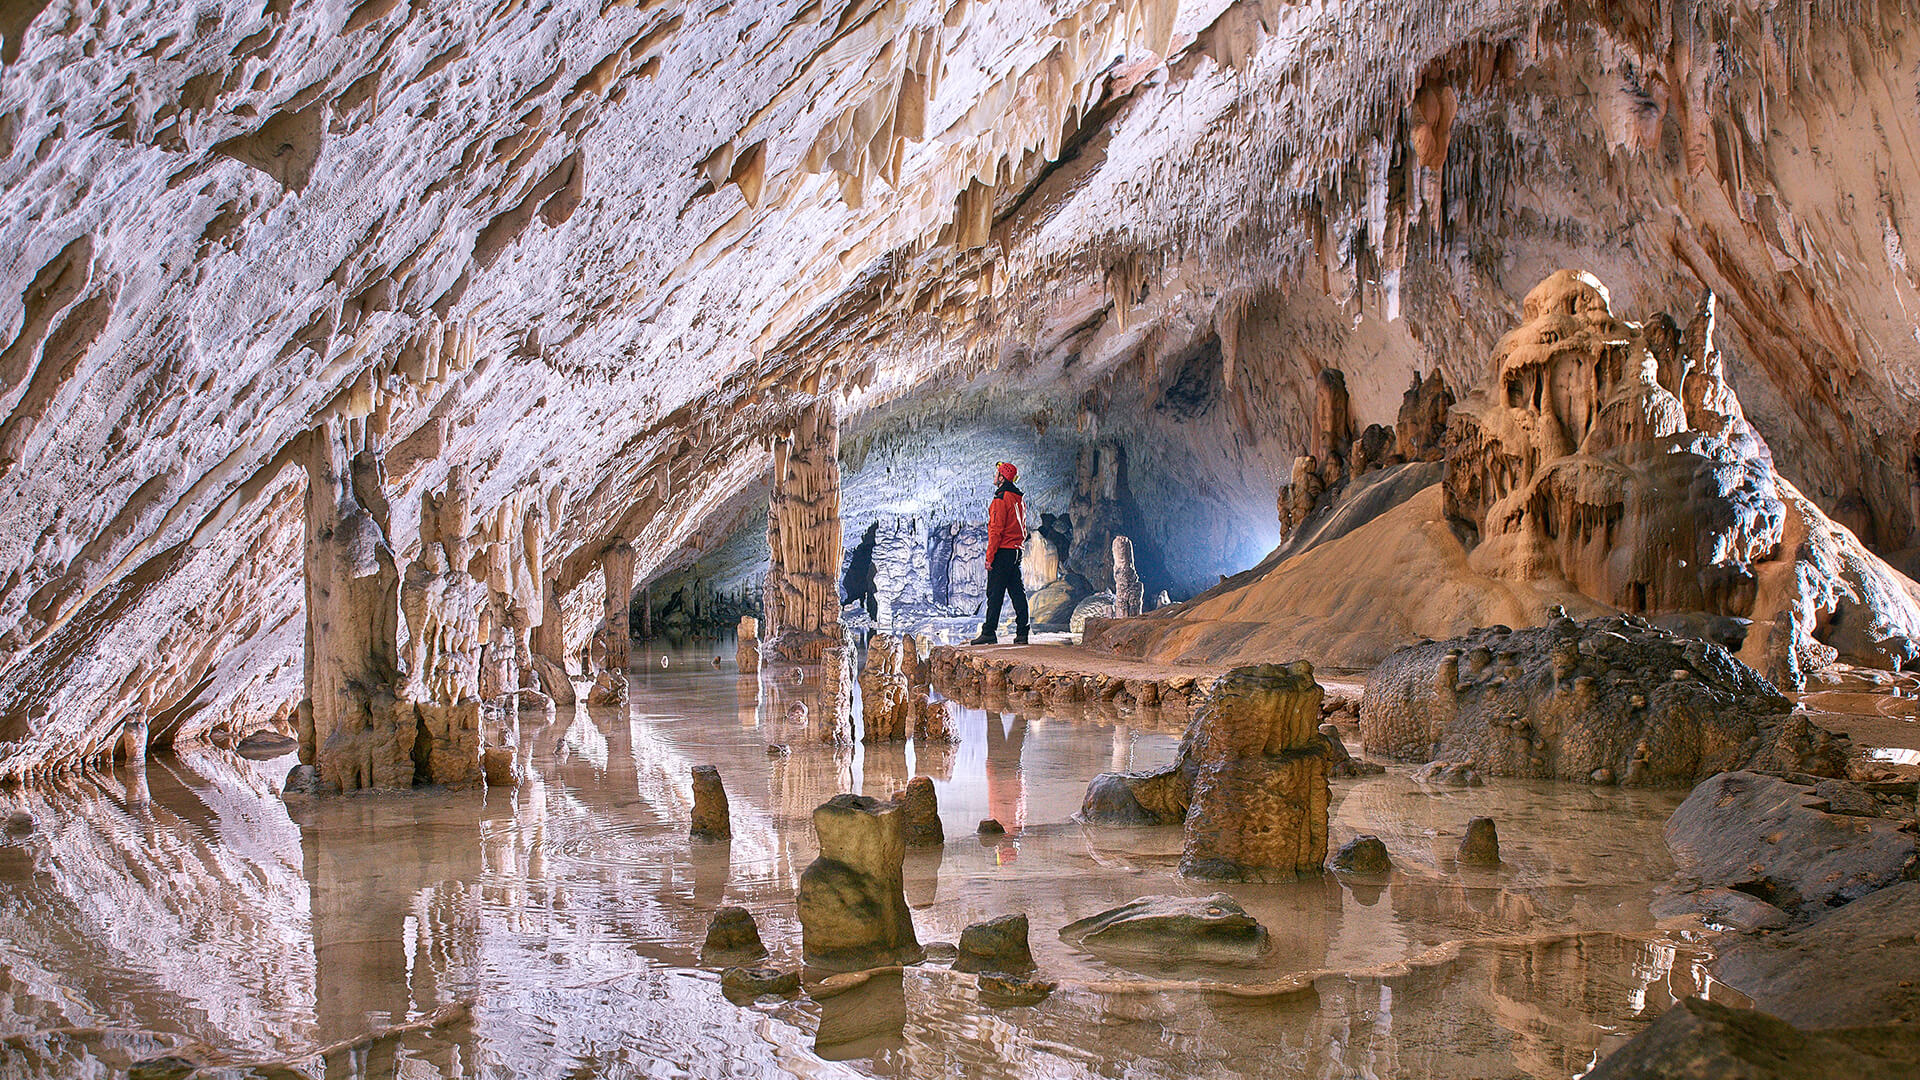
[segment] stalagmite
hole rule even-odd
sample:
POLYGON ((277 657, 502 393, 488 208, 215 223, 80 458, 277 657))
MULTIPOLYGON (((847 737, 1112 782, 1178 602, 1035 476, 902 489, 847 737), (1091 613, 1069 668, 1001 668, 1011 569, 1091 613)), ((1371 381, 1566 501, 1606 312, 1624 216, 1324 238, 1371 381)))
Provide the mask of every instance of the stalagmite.
POLYGON ((690 831, 691 839, 713 842, 731 839, 730 812, 728 800, 717 766, 701 765, 691 768, 693 797, 692 821, 690 831))
POLYGON ((837 420, 831 399, 823 398, 804 407, 774 444, 774 481, 769 503, 768 536, 771 560, 765 591, 766 636, 764 648, 783 661, 808 662, 820 659, 823 651, 839 642, 839 576, 842 558, 837 420))
POLYGON ((903 873, 905 850, 902 808, 864 796, 841 794, 821 805, 812 815, 819 842, 819 856, 801 875, 797 897, 798 915, 802 926, 804 959, 808 966, 831 970, 854 970, 919 961, 924 954, 918 943, 904 893, 903 873))
POLYGON ((409 787, 414 780, 413 750, 417 729, 412 707, 403 700, 399 650, 399 572, 387 537, 389 516, 380 448, 369 436, 365 421, 328 419, 308 435, 305 460, 307 474, 305 575, 306 599, 305 697, 299 709, 300 761, 317 769, 321 786, 335 790, 409 787))
POLYGON ((1337 476, 1344 472, 1345 458, 1354 439, 1354 427, 1344 373, 1336 368, 1324 368, 1316 377, 1316 402, 1311 452, 1313 457, 1337 476))
POLYGON ((604 658, 596 675, 589 700, 594 705, 619 705, 628 701, 628 670, 631 654, 630 611, 633 578, 637 553, 630 544, 622 541, 613 545, 601 558, 605 585, 603 626, 604 658))
POLYGON ((1454 402, 1454 398, 1437 366, 1422 380, 1416 371, 1411 385, 1403 397, 1395 428, 1396 446, 1401 456, 1410 461, 1440 461, 1444 455, 1443 446, 1448 413, 1454 402))
POLYGON ((868 643, 866 670, 859 677, 862 703, 863 742, 871 743, 904 740, 910 734, 911 706, 908 676, 902 671, 902 644, 888 634, 874 634, 868 643))
POLYGON ((1143 612, 1144 587, 1135 567, 1133 545, 1131 539, 1123 535, 1114 537, 1112 544, 1112 556, 1115 600, 1118 616, 1124 618, 1138 616, 1143 612))
POLYGON ((1475 817, 1469 821, 1466 831, 1459 844, 1456 857, 1457 862, 1462 865, 1481 867, 1499 866, 1502 862, 1495 821, 1487 817, 1475 817))
POLYGON ((1322 692, 1307 663, 1261 665, 1236 669, 1218 679, 1189 725, 1173 764, 1156 773, 1104 773, 1089 785, 1081 814, 1086 821, 1111 824, 1186 824, 1181 872, 1190 876, 1226 880, 1287 880, 1320 867, 1327 855, 1328 749, 1317 729, 1322 692))
POLYGON ((855 685, 855 647, 844 639, 845 631, 839 629, 840 643, 824 648, 820 656, 820 707, 810 715, 815 740, 831 745, 843 745, 853 741, 853 693, 855 685))
POLYGON ((909 846, 937 846, 944 843, 944 832, 938 813, 937 797, 932 779, 926 776, 915 776, 910 780, 897 801, 902 810, 904 841, 909 846))
POLYGON ((746 674, 754 674, 758 672, 760 659, 759 620, 751 616, 743 616, 738 623, 736 650, 736 662, 739 672, 746 674))

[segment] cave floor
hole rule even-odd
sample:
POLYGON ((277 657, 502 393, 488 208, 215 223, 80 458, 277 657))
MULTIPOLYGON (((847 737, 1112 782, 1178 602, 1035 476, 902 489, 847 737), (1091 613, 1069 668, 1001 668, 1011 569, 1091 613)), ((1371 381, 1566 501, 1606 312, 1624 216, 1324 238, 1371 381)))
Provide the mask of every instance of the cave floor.
POLYGON ((1378 834, 1397 863, 1390 879, 1225 887, 1273 933, 1273 950, 1254 967, 1127 965, 1074 951, 1056 933, 1063 924, 1143 895, 1216 891, 1176 876, 1179 829, 1091 830, 1071 821, 1092 774, 1165 763, 1178 736, 1119 717, 1066 720, 969 709, 959 713, 957 747, 807 745, 783 717, 786 703, 816 686, 742 679, 707 648, 636 652, 632 709, 521 713, 518 736, 527 779, 516 789, 283 801, 276 792, 291 758, 254 762, 212 747, 154 756, 148 766, 0 793, 0 814, 31 812, 34 832, 0 839, 0 1075, 124 1075, 135 1061, 168 1053, 254 1075, 386 1077, 757 1076, 1215 1077, 1300 1076, 1572 1077, 1632 1036, 1681 996, 1705 991, 1713 934, 1650 918, 1649 893, 1672 871, 1660 830, 1683 793, 1496 780, 1479 789, 1421 788, 1397 765, 1381 776, 1334 781, 1332 842, 1378 834), (905 888, 921 942, 954 942, 967 923, 1024 911, 1041 974, 1060 988, 1036 1007, 981 1003, 972 978, 931 961, 838 995, 730 1004, 696 956, 714 907, 735 902, 752 910, 777 967, 797 968, 800 945, 793 884, 815 853, 809 813, 840 790, 887 795, 917 773, 934 777, 948 843, 908 853, 905 888), (726 845, 689 844, 690 765, 717 764, 730 794, 734 839, 726 845), (1494 871, 1457 868, 1450 855, 1471 816, 1498 819, 1506 865, 1494 871), (1009 832, 982 842, 974 826, 991 815, 1009 832))

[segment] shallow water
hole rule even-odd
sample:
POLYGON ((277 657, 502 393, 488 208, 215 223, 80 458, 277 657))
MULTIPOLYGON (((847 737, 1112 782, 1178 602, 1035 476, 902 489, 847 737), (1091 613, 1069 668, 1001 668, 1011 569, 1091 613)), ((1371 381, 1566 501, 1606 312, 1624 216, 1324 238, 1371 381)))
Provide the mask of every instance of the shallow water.
POLYGON ((292 759, 255 763, 212 748, 156 757, 144 768, 0 794, 0 813, 32 812, 34 833, 0 838, 0 1076, 122 1076, 133 1062, 169 1052, 225 1068, 200 1075, 343 1077, 981 1076, 986 1077, 1574 1077, 1684 995, 1705 990, 1703 943, 1653 925, 1647 895, 1671 871, 1660 830, 1681 795, 1498 780, 1481 789, 1421 789, 1401 771, 1334 784, 1334 843, 1366 831, 1383 837, 1398 867, 1384 886, 1327 880, 1226 888, 1273 932, 1274 950, 1256 967, 1117 965, 1075 951, 1056 937, 1063 924, 1142 895, 1216 891, 1176 877, 1179 830, 1089 830, 1070 821, 1094 772, 1164 763, 1177 741, 1155 717, 1054 719, 965 710, 956 748, 821 748, 783 718, 787 702, 814 689, 713 668, 710 648, 636 657, 633 709, 520 716, 527 780, 513 792, 415 793, 283 802, 275 792, 292 759), (884 796, 922 772, 935 778, 948 840, 943 851, 909 853, 906 888, 921 942, 954 941, 967 923, 1015 911, 1029 914, 1037 963, 1061 988, 1038 1007, 984 1006, 967 977, 932 962, 830 998, 730 1005, 695 959, 713 907, 738 902, 753 911, 777 965, 798 966, 794 882, 814 855, 810 811, 839 790, 884 796), (718 764, 732 803, 734 839, 726 845, 689 845, 690 765, 718 764), (1469 817, 1498 818, 1506 865, 1498 871, 1460 870, 1449 856, 1469 817), (369 1041, 366 1033, 468 1002, 467 1015, 369 1041), (990 815, 1008 826, 1005 839, 982 843, 974 826, 990 815), (768 743, 791 744, 791 757, 768 757, 768 743))

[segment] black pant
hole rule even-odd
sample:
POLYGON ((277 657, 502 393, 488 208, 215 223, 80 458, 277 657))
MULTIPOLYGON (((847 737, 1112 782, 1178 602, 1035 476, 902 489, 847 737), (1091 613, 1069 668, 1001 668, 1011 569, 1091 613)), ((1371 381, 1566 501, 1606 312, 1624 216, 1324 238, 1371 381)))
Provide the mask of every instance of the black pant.
POLYGON ((1003 599, 1010 592, 1016 623, 1016 636, 1027 634, 1029 623, 1029 612, 1027 598, 1021 577, 1020 554, 1017 549, 1003 548, 995 553, 987 578, 987 602, 983 632, 989 635, 997 635, 1003 599))

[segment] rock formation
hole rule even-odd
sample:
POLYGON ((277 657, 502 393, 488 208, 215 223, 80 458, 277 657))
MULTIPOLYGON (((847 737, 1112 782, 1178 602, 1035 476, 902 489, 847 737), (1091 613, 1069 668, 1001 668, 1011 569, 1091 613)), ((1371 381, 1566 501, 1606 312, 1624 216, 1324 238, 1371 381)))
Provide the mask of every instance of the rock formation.
POLYGON ((1459 865, 1478 867, 1497 867, 1502 863, 1496 825, 1490 817, 1475 817, 1468 822, 1467 829, 1458 846, 1456 860, 1459 865))
POLYGON ((1378 876, 1387 874, 1393 868, 1390 856, 1383 842, 1377 837, 1370 835, 1360 835, 1342 845, 1335 853, 1330 864, 1334 870, 1362 876, 1378 876))
POLYGON ((1676 345, 1656 334, 1663 356, 1657 358, 1640 326, 1614 317, 1606 289, 1591 275, 1563 269, 1527 294, 1523 320, 1494 349, 1489 380, 1452 409, 1446 441, 1446 513, 1474 542, 1471 565, 1490 576, 1529 579, 1556 574, 1600 602, 1634 613, 1696 612, 1754 620, 1745 655, 1787 686, 1800 686, 1804 670, 1836 655, 1820 638, 1838 638, 1852 660, 1895 667, 1920 656, 1920 609, 1896 576, 1777 476, 1768 447, 1747 423, 1714 347, 1715 298, 1708 293, 1676 345))
MULTIPOLYGON (((1402 760, 1470 763, 1482 773, 1636 785, 1690 784, 1714 773, 1765 760, 1818 736, 1788 716, 1792 706, 1773 686, 1716 644, 1669 634, 1634 616, 1613 616, 1582 622, 1559 615, 1546 626, 1516 631, 1494 626, 1462 638, 1408 647, 1394 654, 1370 674, 1360 708, 1361 735, 1366 750, 1402 760)), ((1844 769, 1844 755, 1816 766, 1827 772, 1844 769)))
POLYGON ((1730 1077, 1749 1077, 1755 1080, 1818 1080, 1825 1077, 1844 1076, 1868 1080, 1891 1080, 1912 1076, 1920 1066, 1920 1034, 1901 1027, 1836 1031, 1804 1031, 1762 1011, 1735 1008, 1693 996, 1672 1007, 1649 1027, 1586 1074, 1594 1080, 1715 1080, 1730 1077))
POLYGON ((1218 678, 1192 719, 1172 765, 1156 773, 1102 774, 1089 785, 1081 813, 1085 821, 1112 824, 1185 824, 1186 834, 1180 870, 1190 876, 1229 880, 1290 880, 1299 873, 1317 871, 1327 856, 1328 749, 1318 731, 1321 691, 1306 663, 1240 668, 1218 678))
POLYGON ((701 962, 708 966, 730 967, 747 965, 766 958, 768 954, 751 913, 743 907, 728 905, 717 909, 709 925, 701 952, 701 962))
POLYGON ((299 708, 300 761, 317 769, 321 783, 343 790, 410 787, 414 777, 413 745, 418 732, 411 705, 403 699, 399 647, 399 572, 388 539, 389 519, 380 446, 369 438, 365 420, 328 421, 310 433, 306 450, 306 696, 299 708))
POLYGON ((875 634, 868 640, 866 666, 859 678, 862 706, 863 742, 872 743, 905 740, 911 732, 912 703, 908 675, 905 670, 903 643, 887 634, 875 634))
POLYGON ((737 629, 736 660, 737 670, 743 674, 758 674, 760 661, 759 620, 750 616, 743 616, 739 621, 737 629))
POLYGON ((1029 925, 1028 917, 1023 914, 1011 914, 967 926, 962 933, 952 967, 954 971, 973 972, 1019 973, 1033 970, 1034 964, 1028 941, 1029 925))
POLYGON ((1412 384, 1404 396, 1396 421, 1396 447, 1400 455, 1409 461, 1440 461, 1444 459, 1444 439, 1454 398, 1441 371, 1434 367, 1423 381, 1415 372, 1412 384))
POLYGON ((944 844, 944 831, 938 813, 937 795, 931 777, 915 776, 910 780, 897 800, 902 812, 902 831, 905 844, 910 847, 938 846, 944 844))
POLYGON ((774 441, 772 493, 769 504, 767 535, 772 560, 764 590, 765 650, 784 661, 810 662, 822 659, 822 651, 839 643, 839 574, 842 558, 838 424, 831 399, 820 399, 800 409, 789 429, 774 441))
POLYGON ((1804 921, 1913 876, 1920 864, 1913 832, 1913 784, 1891 785, 1884 795, 1867 786, 1832 779, 1808 785, 1750 772, 1726 772, 1699 785, 1669 820, 1665 835, 1677 869, 1660 908, 1666 912, 1694 910, 1728 918, 1729 924, 1756 927, 1769 925, 1767 907, 1780 916, 1777 922, 1804 921))
POLYGON ((857 649, 846 639, 846 632, 835 623, 835 643, 824 647, 819 654, 820 699, 818 709, 810 711, 809 718, 815 741, 831 745, 844 745, 853 742, 853 692, 856 685, 855 669, 857 649))
POLYGON ((603 620, 599 638, 603 646, 589 698, 590 704, 610 706, 626 704, 628 697, 628 671, 631 655, 630 607, 637 553, 629 543, 620 540, 607 549, 601 560, 603 579, 603 620))
POLYGON ((922 956, 904 895, 903 872, 905 845, 902 808, 864 796, 841 794, 821 805, 812 816, 819 843, 819 857, 801 873, 797 897, 806 965, 828 970, 851 970, 918 961, 922 956))
POLYGON ((415 783, 468 784, 480 779, 480 661, 485 639, 479 630, 481 614, 490 601, 487 586, 467 572, 473 560, 468 482, 463 468, 451 469, 444 492, 423 496, 420 512, 420 554, 408 567, 400 585, 400 604, 408 632, 403 658, 408 673, 404 696, 413 703, 418 725, 412 751, 415 783))
POLYGON ((1121 958, 1226 963, 1253 963, 1269 948, 1267 930, 1227 894, 1218 893, 1204 897, 1167 896, 1145 897, 1066 925, 1059 933, 1062 939, 1091 951, 1115 954, 1121 958))
POLYGON ((1112 553, 1115 606, 1117 617, 1126 618, 1140 615, 1143 609, 1144 589, 1135 565, 1132 540, 1125 536, 1115 536, 1112 543, 1112 553))
POLYGON ((730 809, 720 774, 714 765, 700 765, 691 768, 693 802, 690 835, 693 840, 711 842, 724 841, 731 838, 730 809))

